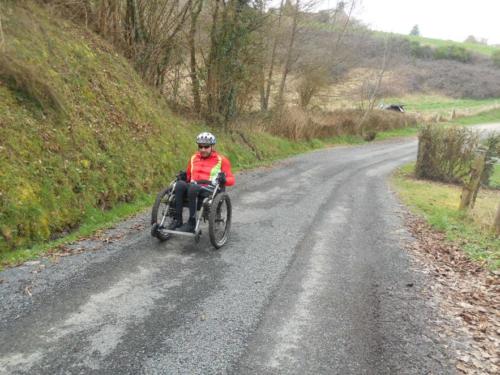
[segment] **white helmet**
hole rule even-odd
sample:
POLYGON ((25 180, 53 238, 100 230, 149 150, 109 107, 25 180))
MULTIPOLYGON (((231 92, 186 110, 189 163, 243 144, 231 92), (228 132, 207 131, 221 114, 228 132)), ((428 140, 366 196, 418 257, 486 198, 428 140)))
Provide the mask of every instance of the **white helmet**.
POLYGON ((208 132, 202 132, 197 136, 196 141, 197 144, 202 144, 215 145, 216 143, 216 139, 214 135, 212 133, 208 132))

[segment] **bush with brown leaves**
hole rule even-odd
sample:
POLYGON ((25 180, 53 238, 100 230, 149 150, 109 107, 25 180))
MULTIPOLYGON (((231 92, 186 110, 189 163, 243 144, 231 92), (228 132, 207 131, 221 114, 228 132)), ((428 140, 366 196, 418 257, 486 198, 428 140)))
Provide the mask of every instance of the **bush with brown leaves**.
POLYGON ((311 139, 316 138, 329 138, 339 136, 351 135, 356 136, 364 136, 369 133, 373 133, 407 127, 413 127, 417 125, 417 120, 413 115, 388 111, 374 110, 368 114, 364 124, 364 134, 361 134, 361 130, 358 126, 364 114, 363 111, 351 109, 347 110, 338 110, 331 112, 308 112, 296 107, 291 107, 275 113, 265 122, 264 126, 267 131, 273 134, 295 140, 311 139))
POLYGON ((469 172, 474 157, 474 153, 479 144, 479 138, 478 133, 466 128, 458 127, 445 127, 437 125, 426 125, 421 128, 419 134, 419 143, 416 167, 415 172, 417 178, 433 180, 454 183, 460 183, 469 172))

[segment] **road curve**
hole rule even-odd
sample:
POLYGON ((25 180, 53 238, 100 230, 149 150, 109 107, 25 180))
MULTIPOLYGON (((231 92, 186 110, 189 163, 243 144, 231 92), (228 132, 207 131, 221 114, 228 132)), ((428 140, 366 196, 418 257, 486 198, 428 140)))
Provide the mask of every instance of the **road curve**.
MULTIPOLYGON (((174 239, 163 244, 150 237, 147 212, 115 229, 121 234, 98 250, 53 260, 47 259, 0 272, 0 373, 39 374, 105 373, 110 374, 402 374, 454 373, 446 352, 427 325, 434 317, 421 292, 426 278, 413 270, 402 244, 410 238, 402 223, 401 209, 385 180, 394 168, 416 158, 416 140, 398 140, 353 147, 327 149, 288 159, 273 166, 239 174, 236 187, 231 189, 234 218, 230 242, 220 251, 211 250, 206 234, 198 246, 189 239, 174 239), (128 230, 142 224, 143 230, 128 230)), ((94 243, 90 240, 74 246, 89 247, 94 243)))

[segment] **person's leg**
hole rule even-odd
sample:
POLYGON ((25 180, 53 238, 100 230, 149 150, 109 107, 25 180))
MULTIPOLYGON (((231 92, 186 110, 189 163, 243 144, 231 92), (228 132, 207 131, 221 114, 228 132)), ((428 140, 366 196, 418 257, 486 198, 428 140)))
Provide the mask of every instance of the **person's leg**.
POLYGON ((187 232, 193 232, 195 228, 196 222, 197 200, 199 194, 202 186, 195 184, 189 184, 187 190, 188 201, 189 211, 189 219, 187 223, 183 225, 179 230, 187 232))
POLYGON ((170 225, 168 229, 174 230, 182 225, 183 221, 182 219, 183 205, 184 198, 188 187, 188 184, 184 181, 180 180, 176 182, 174 191, 175 197, 175 208, 176 214, 174 219, 170 225))
POLYGON ((201 186, 197 184, 190 184, 188 188, 187 197, 188 195, 189 216, 190 220, 191 218, 195 219, 196 215, 197 207, 197 202, 198 194, 199 196, 201 190, 201 186))

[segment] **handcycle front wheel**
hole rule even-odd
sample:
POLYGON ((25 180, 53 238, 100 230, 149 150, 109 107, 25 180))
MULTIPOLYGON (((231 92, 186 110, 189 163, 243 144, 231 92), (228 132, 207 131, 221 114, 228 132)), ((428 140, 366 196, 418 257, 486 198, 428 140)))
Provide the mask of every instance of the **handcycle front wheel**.
POLYGON ((172 191, 172 187, 169 186, 158 193, 152 209, 151 218, 151 222, 152 226, 151 233, 153 236, 157 238, 161 241, 167 241, 170 237, 169 233, 162 232, 160 225, 162 221, 164 215, 166 216, 164 221, 162 227, 167 227, 170 223, 172 219, 170 216, 166 215, 169 208, 169 204, 168 200, 172 191))
POLYGON ((214 198, 210 207, 209 216, 209 235, 212 245, 217 249, 221 248, 228 240, 231 226, 232 210, 231 202, 229 196, 225 193, 219 193, 214 198))

